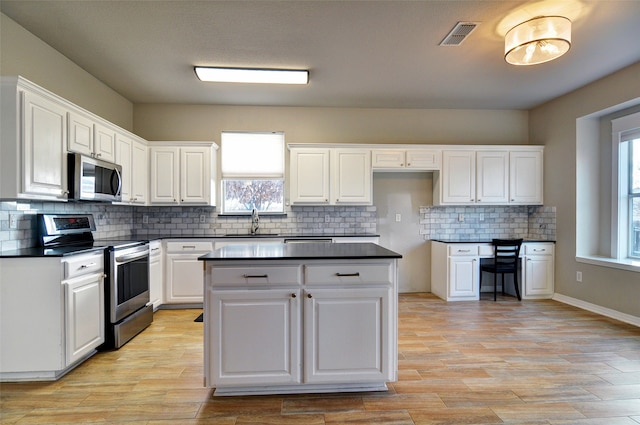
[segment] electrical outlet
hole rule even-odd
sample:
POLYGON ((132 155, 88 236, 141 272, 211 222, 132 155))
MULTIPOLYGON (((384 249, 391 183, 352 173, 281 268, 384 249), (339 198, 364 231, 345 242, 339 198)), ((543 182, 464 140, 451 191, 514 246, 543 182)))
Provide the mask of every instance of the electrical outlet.
POLYGON ((484 221, 485 217, 484 219, 484 213, 480 213, 479 216, 479 221, 484 221))
POLYGON ((200 214, 199 221, 201 223, 206 223, 206 215, 202 214, 201 216, 200 214))
POLYGON ((143 223, 144 224, 148 224, 149 220, 149 218, 147 214, 144 214, 142 219, 143 223))
POLYGON ((458 216, 458 221, 460 222, 464 222, 464 214, 462 213, 461 212, 458 216))
POLYGON ((398 213, 396 214, 395 215, 395 221, 397 222, 401 222, 401 215, 402 214, 398 213))
POLYGON ((582 273, 581 271, 577 271, 576 274, 576 281, 578 282, 582 282, 582 273))
POLYGON ((19 215, 17 214, 10 214, 9 217, 9 228, 12 229, 17 229, 18 227, 18 221, 19 215))
POLYGON ((330 215, 325 215, 325 220, 324 218, 325 223, 331 222, 330 221, 330 215))

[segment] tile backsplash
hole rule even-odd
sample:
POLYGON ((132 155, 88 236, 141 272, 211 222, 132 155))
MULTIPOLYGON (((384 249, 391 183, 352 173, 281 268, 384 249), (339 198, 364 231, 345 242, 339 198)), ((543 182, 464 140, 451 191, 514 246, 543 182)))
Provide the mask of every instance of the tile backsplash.
MULTIPOLYGON (((159 235, 192 237, 219 236, 230 234, 248 234, 250 226, 250 217, 218 215, 213 207, 142 207, 96 203, 70 203, 13 201, 0 203, 0 250, 9 250, 37 246, 36 213, 92 213, 96 222, 95 238, 159 235)), ((518 237, 555 240, 556 220, 556 207, 528 206, 440 207, 420 207, 420 233, 425 239, 466 240, 518 237)), ((260 233, 276 233, 282 235, 308 235, 377 234, 377 211, 375 206, 293 206, 286 215, 274 216, 264 215, 260 216, 260 233)))
POLYGON ((541 206, 488 206, 478 207, 474 206, 444 207, 420 207, 420 231, 426 239, 438 239, 455 241, 476 240, 489 240, 493 238, 517 238, 555 240, 556 232, 556 208, 541 206))
MULTIPOLYGON (((72 203, 11 201, 0 203, 0 250, 10 250, 37 246, 37 232, 35 216, 38 213, 90 213, 94 215, 97 230, 93 233, 95 238, 159 235, 178 236, 222 236, 228 234, 248 234, 250 226, 250 218, 243 216, 219 216, 213 207, 141 207, 100 203, 72 203)), ((296 234, 303 235, 377 234, 377 215, 375 206, 293 206, 286 215, 273 216, 265 215, 260 216, 260 233, 296 234)))

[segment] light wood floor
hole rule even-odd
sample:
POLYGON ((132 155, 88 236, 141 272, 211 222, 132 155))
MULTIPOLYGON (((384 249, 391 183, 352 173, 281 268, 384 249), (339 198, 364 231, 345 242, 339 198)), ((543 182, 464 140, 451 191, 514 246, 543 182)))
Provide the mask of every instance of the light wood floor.
POLYGON ((155 314, 153 325, 120 350, 96 355, 57 382, 47 383, 5 383, 0 386, 1 424, 70 424, 99 423, 137 424, 514 424, 631 425, 640 423, 640 329, 553 301, 518 301, 510 297, 476 302, 446 303, 429 294, 400 296, 399 382, 390 385, 387 393, 324 394, 301 396, 211 397, 211 391, 202 387, 202 324, 193 322, 200 310, 161 310, 155 314))

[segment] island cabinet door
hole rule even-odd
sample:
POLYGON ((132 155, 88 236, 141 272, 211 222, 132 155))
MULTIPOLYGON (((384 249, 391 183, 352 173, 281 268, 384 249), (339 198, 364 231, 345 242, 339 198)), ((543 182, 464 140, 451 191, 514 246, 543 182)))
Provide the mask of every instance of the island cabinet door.
POLYGON ((352 383, 393 380, 393 374, 390 353, 391 306, 391 287, 381 287, 380 288, 336 289, 308 289, 304 294, 304 383, 352 383))
POLYGON ((209 340, 207 382, 207 386, 235 386, 279 384, 291 384, 300 382, 300 289, 286 290, 271 289, 267 290, 209 290, 207 304, 212 313, 208 319, 209 340))

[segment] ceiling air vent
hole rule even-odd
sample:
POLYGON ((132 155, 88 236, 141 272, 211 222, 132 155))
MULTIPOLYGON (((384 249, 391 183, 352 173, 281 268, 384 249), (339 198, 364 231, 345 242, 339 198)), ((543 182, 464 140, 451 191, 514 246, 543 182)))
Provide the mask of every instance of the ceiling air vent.
POLYGON ((442 41, 438 44, 441 46, 458 46, 465 40, 467 36, 471 34, 479 24, 479 22, 458 22, 442 41))

